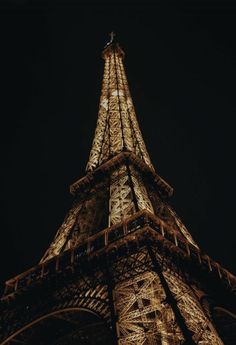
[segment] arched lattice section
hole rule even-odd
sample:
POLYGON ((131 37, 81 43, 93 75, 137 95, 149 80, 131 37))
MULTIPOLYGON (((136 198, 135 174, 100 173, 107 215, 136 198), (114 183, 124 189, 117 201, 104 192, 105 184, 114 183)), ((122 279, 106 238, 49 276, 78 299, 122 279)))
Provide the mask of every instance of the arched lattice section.
POLYGON ((214 307, 212 313, 212 317, 218 331, 225 345, 229 345, 236 344, 236 314, 231 312, 228 310, 224 308, 220 307, 214 307))
POLYGON ((65 345, 63 344, 72 345, 94 345, 113 344, 112 335, 111 331, 105 321, 96 313, 88 309, 76 308, 69 308, 57 311, 43 316, 33 321, 29 324, 16 332, 2 343, 0 345, 13 345, 17 344, 30 345, 65 345))
MULTIPOLYGON (((104 279, 102 272, 98 270, 86 275, 77 273, 76 279, 74 280, 68 276, 58 276, 55 281, 52 279, 44 282, 42 285, 36 286, 27 292, 27 298, 23 290, 20 296, 16 296, 16 300, 11 302, 1 316, 0 331, 0 345, 7 344, 6 339, 10 339, 17 334, 30 325, 35 324, 35 320, 39 320, 44 319, 45 315, 56 315, 64 310, 87 310, 94 315, 98 315, 106 324, 110 326, 111 318, 111 310, 108 293, 108 286, 101 281, 104 279), (18 307, 15 308, 16 303, 18 307)), ((39 343, 21 343, 24 344, 41 345, 48 344, 43 342, 39 343)), ((13 345, 15 343, 8 343, 13 345)), ((60 343, 54 343, 60 345, 60 343)))

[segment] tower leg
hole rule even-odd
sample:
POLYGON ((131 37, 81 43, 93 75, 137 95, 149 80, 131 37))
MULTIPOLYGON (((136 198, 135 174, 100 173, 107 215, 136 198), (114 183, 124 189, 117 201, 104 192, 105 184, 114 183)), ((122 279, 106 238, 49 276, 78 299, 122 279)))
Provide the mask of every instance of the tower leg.
POLYGON ((155 272, 157 273, 164 290, 166 295, 166 300, 171 306, 177 321, 179 327, 182 332, 185 339, 184 345, 195 345, 197 344, 193 341, 191 333, 187 326, 183 317, 178 307, 177 302, 174 297, 163 274, 160 266, 157 259, 156 258, 150 245, 148 245, 148 250, 153 266, 155 272))

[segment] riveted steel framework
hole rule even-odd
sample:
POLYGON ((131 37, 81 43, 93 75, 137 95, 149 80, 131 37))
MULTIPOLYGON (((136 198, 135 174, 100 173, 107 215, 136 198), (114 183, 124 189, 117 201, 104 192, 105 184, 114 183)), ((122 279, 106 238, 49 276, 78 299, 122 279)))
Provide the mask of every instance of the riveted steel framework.
POLYGON ((70 189, 75 198, 73 205, 40 263, 28 271, 6 282, 5 293, 1 300, 2 315, 1 334, 2 344, 70 344, 95 344, 144 345, 159 344, 164 345, 181 344, 222 345, 222 341, 211 317, 209 306, 200 302, 202 297, 210 295, 227 307, 235 305, 236 278, 201 251, 180 219, 168 203, 168 199, 172 194, 173 190, 154 170, 139 128, 123 65, 124 52, 116 42, 112 41, 103 50, 105 66, 97 125, 85 176, 73 184, 70 189))
POLYGON ((87 171, 91 171, 113 156, 122 151, 130 151, 135 153, 138 157, 142 158, 147 165, 153 168, 137 121, 133 104, 130 94, 127 80, 124 69, 123 62, 124 53, 118 44, 111 44, 103 51, 103 56, 105 60, 105 65, 102 90, 101 94, 99 111, 97 124, 92 148, 87 166, 87 171))

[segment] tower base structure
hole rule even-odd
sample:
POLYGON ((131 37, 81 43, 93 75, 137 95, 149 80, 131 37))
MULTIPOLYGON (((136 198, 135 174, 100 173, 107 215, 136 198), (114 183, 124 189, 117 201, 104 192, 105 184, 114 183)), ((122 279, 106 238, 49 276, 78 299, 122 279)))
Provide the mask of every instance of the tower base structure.
POLYGON ((122 345, 161 344, 234 344, 236 340, 235 296, 236 286, 236 278, 223 268, 166 226, 161 219, 144 210, 126 220, 89 238, 80 245, 36 266, 6 283, 6 290, 1 302, 1 345, 30 344, 118 344, 122 345))

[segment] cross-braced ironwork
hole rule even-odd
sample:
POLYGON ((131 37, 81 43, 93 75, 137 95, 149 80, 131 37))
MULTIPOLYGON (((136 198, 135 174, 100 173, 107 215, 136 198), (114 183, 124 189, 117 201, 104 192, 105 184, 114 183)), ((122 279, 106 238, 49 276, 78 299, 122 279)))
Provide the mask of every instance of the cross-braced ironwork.
POLYGON ((97 125, 85 177, 75 182, 70 189, 75 198, 71 209, 39 264, 28 271, 6 282, 5 293, 1 300, 2 319, 1 326, 1 344, 45 344, 83 344, 155 345, 190 344, 213 345, 230 344, 228 339, 236 339, 234 318, 236 279, 233 275, 201 251, 180 219, 170 205, 168 199, 174 190, 156 173, 149 156, 139 127, 129 89, 123 63, 124 53, 116 41, 113 33, 103 52, 105 66, 97 125), (221 306, 221 320, 223 307, 231 316, 230 338, 226 336, 225 328, 215 316, 213 309, 216 305, 221 306))

